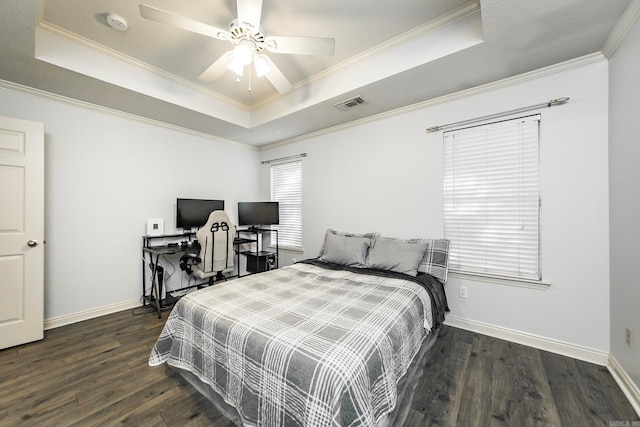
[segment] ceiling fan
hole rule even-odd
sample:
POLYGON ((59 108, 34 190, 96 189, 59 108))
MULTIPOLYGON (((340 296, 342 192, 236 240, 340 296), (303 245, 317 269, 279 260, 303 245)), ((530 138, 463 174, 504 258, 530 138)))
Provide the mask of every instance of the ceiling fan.
POLYGON ((274 87, 281 93, 285 93, 293 89, 292 85, 268 56, 264 54, 264 50, 273 53, 327 56, 333 56, 335 49, 335 42, 334 38, 318 37, 290 36, 267 36, 260 24, 263 0, 237 0, 237 18, 230 22, 228 30, 221 29, 186 17, 145 4, 140 4, 140 13, 143 18, 171 25, 185 30, 221 40, 230 42, 234 48, 224 54, 199 76, 200 80, 211 82, 220 78, 229 70, 233 70, 240 78, 246 65, 253 63, 258 77, 265 76, 274 87))

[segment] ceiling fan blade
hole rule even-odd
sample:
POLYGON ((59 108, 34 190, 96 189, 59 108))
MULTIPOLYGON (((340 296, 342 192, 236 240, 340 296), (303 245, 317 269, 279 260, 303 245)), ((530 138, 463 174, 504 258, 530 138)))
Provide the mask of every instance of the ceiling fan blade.
POLYGON ((229 70, 228 66, 231 62, 233 58, 233 51, 228 51, 219 58, 207 69, 197 78, 203 81, 212 82, 218 79, 224 75, 229 70))
POLYGON ((231 36, 229 32, 201 22, 167 11, 145 4, 140 4, 140 13, 143 18, 170 25, 192 32, 219 39, 224 40, 230 40, 231 36))
POLYGON ((268 51, 275 53, 294 54, 306 55, 329 56, 333 56, 335 51, 335 39, 331 38, 315 37, 281 36, 268 36, 265 40, 265 45, 268 51))
POLYGON ((246 23, 252 26, 255 30, 259 30, 260 24, 263 1, 261 0, 237 0, 237 9, 238 21, 242 23, 246 23))
POLYGON ((269 81, 277 90, 281 94, 287 93, 293 89, 292 85, 267 55, 261 55, 267 63, 271 70, 264 75, 269 81))

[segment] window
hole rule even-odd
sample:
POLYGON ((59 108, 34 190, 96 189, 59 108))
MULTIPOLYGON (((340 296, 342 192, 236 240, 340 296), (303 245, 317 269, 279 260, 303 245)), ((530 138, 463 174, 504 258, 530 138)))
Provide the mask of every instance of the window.
POLYGON ((451 270, 473 274, 506 276, 511 278, 541 280, 540 249, 539 134, 540 116, 536 115, 452 131, 444 133, 444 219, 445 237, 451 241, 450 266, 451 270))
POLYGON ((302 161, 296 161, 285 163, 275 164, 271 166, 271 200, 279 202, 279 209, 280 213, 279 224, 277 227, 280 247, 297 250, 302 250, 302 161))

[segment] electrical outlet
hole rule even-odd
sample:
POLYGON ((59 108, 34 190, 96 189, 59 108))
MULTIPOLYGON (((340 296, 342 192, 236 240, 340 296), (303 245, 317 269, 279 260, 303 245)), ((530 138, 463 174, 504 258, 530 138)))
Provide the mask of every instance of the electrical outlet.
POLYGON ((630 347, 632 347, 632 331, 630 328, 626 328, 626 344, 630 347))
POLYGON ((459 294, 461 298, 468 298, 468 288, 465 286, 460 286, 459 289, 459 294))

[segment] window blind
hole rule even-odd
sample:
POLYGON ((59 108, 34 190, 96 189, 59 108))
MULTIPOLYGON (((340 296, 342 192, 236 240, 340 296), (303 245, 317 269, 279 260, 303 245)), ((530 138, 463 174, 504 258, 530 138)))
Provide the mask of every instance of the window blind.
POLYGON ((285 247, 302 250, 302 161, 289 162, 271 165, 271 200, 279 203, 279 225, 275 227, 278 231, 279 243, 279 247, 285 247))
POLYGON ((465 272, 541 280, 540 249, 539 133, 540 115, 521 118, 456 130, 444 133, 444 209, 445 237, 451 241, 450 256, 450 269, 465 272))

